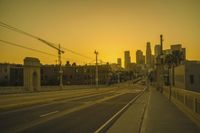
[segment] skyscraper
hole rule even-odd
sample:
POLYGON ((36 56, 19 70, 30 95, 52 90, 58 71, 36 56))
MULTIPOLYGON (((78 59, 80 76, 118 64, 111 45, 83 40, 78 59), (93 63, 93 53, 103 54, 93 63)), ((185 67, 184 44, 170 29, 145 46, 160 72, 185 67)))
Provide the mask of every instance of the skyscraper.
POLYGON ((121 58, 117 58, 117 63, 121 68, 122 64, 121 58))
POLYGON ((158 43, 156 46, 155 44, 154 51, 154 60, 156 64, 157 62, 157 58, 161 53, 161 47, 158 43))
POLYGON ((125 70, 128 70, 131 62, 130 51, 125 51, 124 54, 124 64, 125 70))
POLYGON ((159 55, 161 54, 161 47, 158 43, 156 46, 155 44, 154 51, 155 58, 159 55))
POLYGON ((152 56, 151 47, 150 42, 147 42, 146 49, 146 63, 147 67, 151 67, 152 65, 152 58, 151 60, 152 56))
POLYGON ((136 64, 144 64, 145 62, 144 58, 143 53, 141 50, 137 50, 136 53, 136 64))

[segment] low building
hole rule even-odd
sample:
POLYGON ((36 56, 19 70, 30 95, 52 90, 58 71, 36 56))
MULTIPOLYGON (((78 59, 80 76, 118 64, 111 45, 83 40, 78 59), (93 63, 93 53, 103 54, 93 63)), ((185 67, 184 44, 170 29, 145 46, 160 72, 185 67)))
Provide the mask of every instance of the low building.
POLYGON ((179 66, 175 67, 174 74, 174 83, 175 87, 176 87, 189 90, 193 91, 197 91, 200 92, 200 62, 198 61, 186 61, 184 64, 179 66))
MULTIPOLYGON (((95 83, 95 74, 96 66, 94 65, 85 65, 81 66, 65 64, 67 65, 63 66, 62 65, 63 75, 63 85, 83 85, 81 84, 88 85, 94 85, 95 83)), ((41 68, 41 85, 59 85, 59 66, 57 65, 43 65, 41 68)), ((111 69, 110 65, 106 64, 107 65, 99 65, 98 68, 99 84, 107 84, 109 81, 111 74, 111 69)))
MULTIPOLYGON (((79 66, 74 63, 72 65, 68 63, 64 66, 62 66, 63 72, 63 85, 95 85, 95 76, 96 66, 94 65, 87 65, 79 66)), ((13 64, 4 63, 0 64, 0 86, 23 86, 23 82, 24 74, 23 76, 24 66, 21 64, 13 64)), ((57 65, 41 65, 40 69, 40 73, 41 85, 44 86, 55 85, 55 86, 59 85, 60 80, 59 79, 59 66, 57 65)), ((98 66, 98 70, 99 84, 108 84, 113 83, 113 77, 112 79, 113 74, 111 66, 108 64, 103 64, 105 65, 100 65, 98 66)))
POLYGON ((24 71, 23 65, 19 64, 14 64, 16 65, 11 65, 10 70, 10 79, 9 84, 12 86, 23 86, 23 69, 24 71))
POLYGON ((0 86, 23 86, 23 66, 20 64, 15 64, 1 63, 0 66, 0 86))

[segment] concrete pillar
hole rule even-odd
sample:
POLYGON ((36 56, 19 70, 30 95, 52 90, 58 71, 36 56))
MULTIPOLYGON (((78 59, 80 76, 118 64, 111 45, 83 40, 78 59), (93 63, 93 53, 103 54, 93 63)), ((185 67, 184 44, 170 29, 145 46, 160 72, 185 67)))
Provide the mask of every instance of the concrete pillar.
POLYGON ((40 64, 41 66, 39 59, 30 57, 26 57, 24 60, 24 72, 23 70, 24 76, 24 88, 28 91, 35 91, 39 90, 41 86, 40 79, 40 64))

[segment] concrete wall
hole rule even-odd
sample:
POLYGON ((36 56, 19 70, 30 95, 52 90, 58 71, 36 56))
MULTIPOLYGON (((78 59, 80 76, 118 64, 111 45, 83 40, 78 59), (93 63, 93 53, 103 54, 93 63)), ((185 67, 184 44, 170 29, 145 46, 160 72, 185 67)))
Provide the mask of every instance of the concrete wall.
POLYGON ((5 86, 9 84, 10 78, 10 64, 5 64, 7 63, 3 64, 0 64, 0 84, 1 86, 5 86))
POLYGON ((181 65, 175 68, 174 75, 175 87, 179 88, 184 89, 195 91, 196 91, 200 92, 200 62, 194 61, 186 61, 184 65, 181 65))
POLYGON ((186 88, 185 81, 185 66, 184 65, 180 65, 182 66, 175 67, 174 74, 174 86, 178 88, 185 89, 186 88))
POLYGON ((186 88, 189 90, 195 91, 199 91, 200 93, 200 62, 190 61, 192 62, 186 62, 186 82, 185 80, 186 84, 186 88))
POLYGON ((23 70, 24 76, 24 87, 25 89, 30 91, 39 90, 40 88, 41 83, 40 82, 40 62, 37 58, 27 57, 24 60, 24 72, 23 70))

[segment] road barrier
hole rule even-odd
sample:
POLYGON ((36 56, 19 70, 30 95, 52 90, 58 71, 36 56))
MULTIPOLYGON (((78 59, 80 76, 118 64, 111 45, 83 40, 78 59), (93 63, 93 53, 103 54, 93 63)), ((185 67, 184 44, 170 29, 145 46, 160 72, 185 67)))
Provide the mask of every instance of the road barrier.
MULTIPOLYGON (((187 115, 200 127, 200 93, 183 89, 172 87, 171 92, 171 101, 181 109, 187 115)), ((164 95, 170 98, 170 91, 169 87, 164 87, 164 95)))

